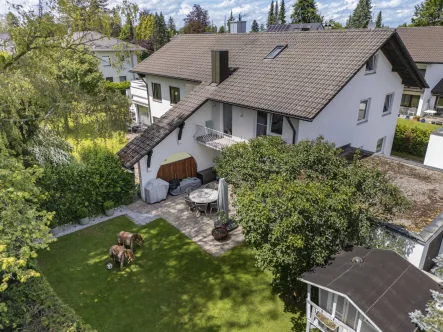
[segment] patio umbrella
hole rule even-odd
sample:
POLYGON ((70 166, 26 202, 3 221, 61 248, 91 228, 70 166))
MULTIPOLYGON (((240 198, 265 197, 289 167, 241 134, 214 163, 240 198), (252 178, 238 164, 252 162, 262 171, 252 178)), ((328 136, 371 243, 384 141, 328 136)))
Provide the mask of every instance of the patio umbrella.
POLYGON ((229 210, 228 193, 228 186, 226 180, 223 178, 219 180, 218 199, 218 210, 220 211, 224 211, 225 215, 225 217, 223 221, 226 222, 228 221, 229 210))

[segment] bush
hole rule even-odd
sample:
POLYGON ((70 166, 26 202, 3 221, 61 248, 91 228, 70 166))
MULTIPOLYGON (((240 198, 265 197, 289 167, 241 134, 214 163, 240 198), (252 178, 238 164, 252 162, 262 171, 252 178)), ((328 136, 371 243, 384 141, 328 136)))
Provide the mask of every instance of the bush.
POLYGON ((429 128, 425 128, 420 126, 407 126, 407 125, 398 123, 396 127, 395 135, 393 145, 393 150, 398 152, 402 152, 421 157, 425 157, 430 135, 434 129, 429 128))
POLYGON ((59 225, 76 222, 77 216, 77 210, 81 207, 87 208, 90 216, 102 214, 105 201, 111 201, 116 205, 125 205, 132 202, 135 192, 135 186, 133 174, 124 171, 117 156, 105 147, 95 146, 91 146, 80 149, 79 154, 80 160, 75 160, 68 164, 64 165, 50 165, 45 167, 43 176, 40 180, 39 185, 47 192, 48 196, 42 207, 46 210, 55 212, 52 225, 53 227, 59 225))
POLYGON ((105 203, 104 201, 103 207, 105 211, 108 210, 114 209, 114 203, 111 201, 106 201, 105 203))
POLYGON ((26 332, 55 331, 92 331, 91 327, 85 324, 81 318, 75 313, 73 309, 66 305, 56 294, 44 277, 40 277, 32 278, 23 284, 18 282, 10 285, 0 296, 0 301, 7 303, 8 310, 1 314, 2 331, 22 331, 26 332))
POLYGON ((77 210, 77 217, 81 219, 86 218, 89 216, 89 213, 87 208, 83 207, 82 207, 77 210))
POLYGON ((122 92, 122 94, 125 94, 125 91, 130 88, 130 82, 128 81, 117 83, 119 82, 112 82, 106 81, 105 84, 105 89, 110 90, 118 90, 122 92))

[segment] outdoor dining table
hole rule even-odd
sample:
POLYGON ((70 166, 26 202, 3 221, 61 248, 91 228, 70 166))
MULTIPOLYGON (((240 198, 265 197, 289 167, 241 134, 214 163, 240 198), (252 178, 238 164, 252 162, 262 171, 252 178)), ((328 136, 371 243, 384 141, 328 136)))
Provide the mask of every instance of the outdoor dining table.
POLYGON ((434 110, 426 110, 423 112, 427 114, 425 115, 429 115, 429 118, 432 119, 433 119, 433 115, 434 115, 438 112, 434 110))
POLYGON ((189 195, 189 199, 194 202, 196 203, 203 204, 208 204, 217 201, 218 195, 218 191, 213 189, 209 189, 205 188, 206 189, 198 189, 194 191, 192 191, 189 195))

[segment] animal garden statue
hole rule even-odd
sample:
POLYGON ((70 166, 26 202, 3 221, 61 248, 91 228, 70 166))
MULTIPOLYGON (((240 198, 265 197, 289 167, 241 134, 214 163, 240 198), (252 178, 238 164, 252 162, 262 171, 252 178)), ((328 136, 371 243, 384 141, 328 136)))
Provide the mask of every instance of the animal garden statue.
POLYGON ((137 233, 132 233, 121 231, 118 235, 118 244, 124 247, 129 246, 131 250, 133 250, 134 242, 139 246, 140 246, 144 243, 144 239, 142 238, 141 234, 137 233))
POLYGON ((116 260, 120 262, 120 268, 122 271, 126 258, 129 264, 130 263, 135 259, 135 257, 132 250, 130 249, 126 249, 124 246, 114 245, 110 248, 109 253, 109 258, 115 263, 116 260))

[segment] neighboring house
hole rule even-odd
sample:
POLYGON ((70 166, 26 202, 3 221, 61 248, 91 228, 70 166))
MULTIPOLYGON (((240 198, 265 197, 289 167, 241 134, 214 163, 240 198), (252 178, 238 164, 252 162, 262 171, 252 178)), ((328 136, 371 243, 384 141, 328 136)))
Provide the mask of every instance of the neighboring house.
POLYGON ((338 146, 348 145, 378 153, 390 154, 403 88, 403 84, 422 88, 428 87, 394 29, 372 30, 335 30, 292 33, 220 34, 179 35, 132 70, 143 78, 149 89, 150 116, 153 123, 141 134, 130 142, 118 153, 125 168, 131 169, 138 163, 141 192, 148 181, 155 179, 164 163, 171 155, 182 154, 196 161, 197 172, 213 167, 213 158, 219 154, 222 148, 263 135, 280 135, 287 143, 294 144, 301 140, 314 139, 321 135, 338 146))
POLYGON ((10 34, 8 33, 1 33, 0 31, 0 51, 7 52, 11 54, 13 54, 15 51, 15 46, 13 42, 10 37, 10 34))
POLYGON ((120 82, 131 81, 137 78, 135 74, 129 71, 138 64, 137 53, 145 50, 140 46, 122 41, 112 37, 109 38, 98 32, 92 31, 82 31, 73 33, 73 38, 74 42, 82 43, 88 46, 95 55, 100 61, 100 69, 105 79, 112 82, 120 82))
POLYGON ((443 170, 443 127, 440 127, 431 133, 425 157, 424 164, 425 165, 443 170))
POLYGON ((272 25, 268 27, 267 32, 286 32, 297 31, 295 32, 302 31, 324 30, 324 25, 320 22, 316 23, 308 23, 286 24, 280 24, 272 25))
POLYGON ((433 259, 443 252, 443 171, 399 158, 375 155, 363 160, 367 164, 377 168, 388 175, 388 177, 394 185, 398 186, 412 204, 409 209, 395 216, 393 220, 385 223, 374 236, 380 243, 387 244, 403 255, 407 260, 415 266, 426 271, 431 271, 434 265, 433 259))
POLYGON ((398 28, 397 30, 401 38, 413 59, 422 73, 429 87, 424 89, 418 89, 414 87, 405 86, 400 106, 405 107, 405 113, 410 115, 415 114, 421 116, 425 115, 424 111, 429 110, 436 110, 439 115, 443 115, 443 26, 430 26, 425 27, 398 28))
POLYGON ((430 290, 441 291, 441 286, 422 271, 418 269, 396 253, 390 250, 370 249, 359 247, 353 247, 334 256, 325 266, 317 267, 301 276, 300 280, 308 285, 306 306, 307 310, 307 332, 312 328, 316 328, 324 332, 411 332, 418 331, 417 326, 411 322, 408 314, 416 310, 421 310, 424 314, 428 301, 432 300, 430 290), (334 328, 327 328, 324 323, 329 324, 334 328))

